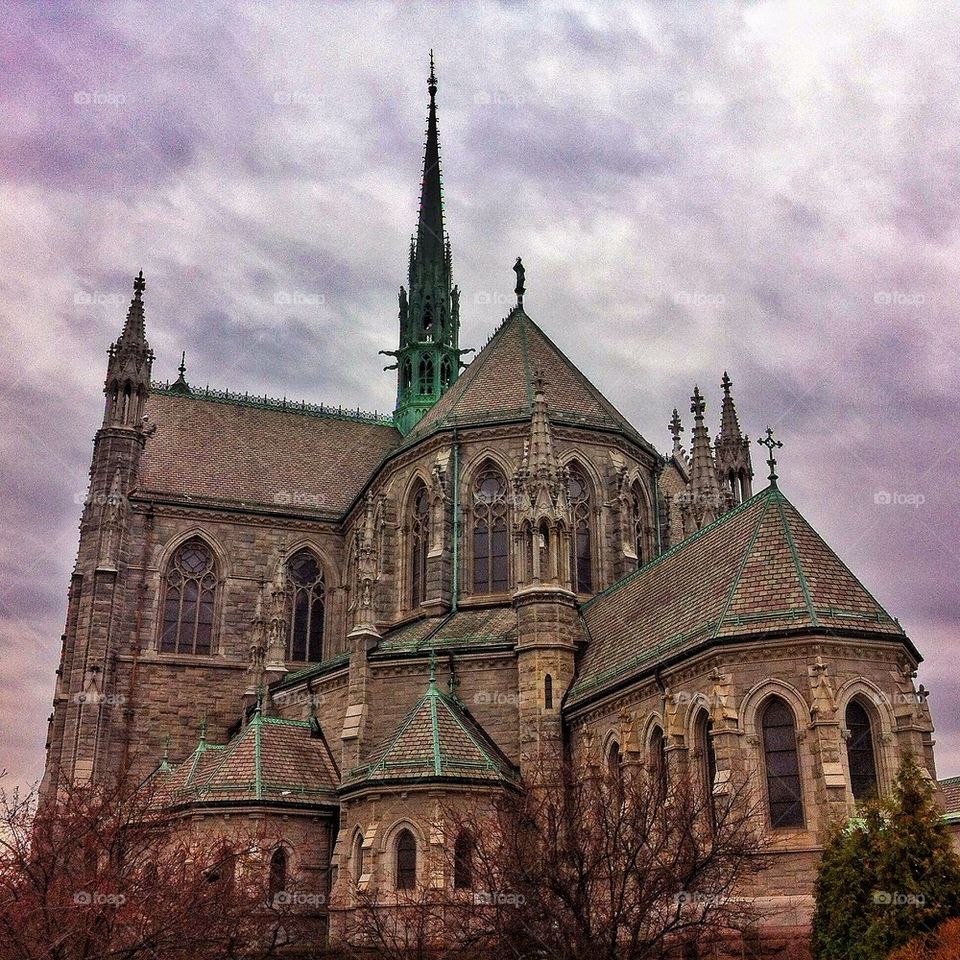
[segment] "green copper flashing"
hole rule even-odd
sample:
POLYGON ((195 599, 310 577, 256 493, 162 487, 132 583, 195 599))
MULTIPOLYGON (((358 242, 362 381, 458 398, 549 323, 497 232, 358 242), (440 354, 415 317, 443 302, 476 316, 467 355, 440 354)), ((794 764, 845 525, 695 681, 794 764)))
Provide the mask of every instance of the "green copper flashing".
POLYGON ((812 599, 809 584, 805 575, 788 520, 787 520, 783 506, 784 498, 780 494, 777 498, 777 509, 784 531, 795 569, 803 594, 806 607, 814 625, 820 625, 812 599))
POLYGON ((272 397, 214 389, 209 387, 193 389, 188 393, 168 382, 152 382, 150 388, 151 393, 191 400, 197 400, 270 410, 306 416, 370 424, 387 427, 393 426, 393 417, 375 412, 347 409, 340 406, 325 405, 272 397))

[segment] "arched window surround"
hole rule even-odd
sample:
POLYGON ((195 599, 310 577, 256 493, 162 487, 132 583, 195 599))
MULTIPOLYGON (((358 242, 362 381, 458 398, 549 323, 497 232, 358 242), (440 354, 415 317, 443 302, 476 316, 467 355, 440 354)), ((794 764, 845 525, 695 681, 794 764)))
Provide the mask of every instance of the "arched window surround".
POLYGON ((404 559, 405 607, 415 610, 427 599, 428 577, 428 562, 432 546, 433 522, 429 486, 424 478, 417 474, 410 485, 404 503, 404 528, 405 532, 404 559))
POLYGON ((843 739, 841 758, 848 787, 848 800, 852 810, 855 803, 852 792, 846 745, 849 730, 846 725, 847 707, 852 700, 857 699, 865 709, 871 721, 876 768, 878 792, 883 796, 890 791, 898 766, 897 739, 895 735, 895 720, 888 694, 862 676, 845 682, 837 691, 837 716, 841 723, 841 735, 843 739))
POLYGON ((424 874, 428 846, 421 830, 411 820, 403 819, 392 824, 384 834, 379 846, 386 866, 388 885, 399 894, 412 894, 420 887, 424 874), (411 889, 398 886, 398 843, 406 831, 414 838, 416 855, 415 872, 415 887, 411 889))
POLYGON ((291 593, 287 611, 287 640, 286 655, 289 660, 295 662, 318 662, 323 659, 328 641, 327 620, 330 612, 329 591, 334 584, 327 573, 332 568, 315 544, 306 541, 296 544, 287 554, 284 560, 287 590, 291 593), (306 558, 308 554, 315 563, 318 577, 314 585, 299 582, 290 565, 306 558), (294 635, 300 624, 310 628, 305 637, 304 656, 299 656, 300 646, 294 635), (309 610, 304 602, 309 600, 309 610), (315 618, 319 615, 319 623, 315 618))
POLYGON ((363 859, 365 838, 362 830, 358 827, 354 831, 351 841, 350 851, 351 859, 351 874, 354 884, 359 884, 364 876, 364 866, 363 859))
POLYGON ((268 862, 267 895, 268 903, 272 904, 277 894, 285 891, 287 887, 289 878, 290 856, 289 851, 281 844, 273 850, 268 862))
POLYGON ((167 598, 168 574, 179 551, 191 541, 197 540, 212 553, 215 579, 213 610, 213 624, 209 656, 219 656, 223 654, 223 619, 225 590, 230 571, 229 561, 220 544, 203 529, 194 528, 177 536, 166 545, 157 560, 159 581, 154 610, 154 621, 156 628, 153 634, 152 650, 167 657, 188 657, 192 659, 204 655, 178 651, 163 650, 164 609, 167 598))
POLYGON ((637 475, 629 485, 629 514, 628 545, 636 555, 636 565, 638 569, 653 558, 654 546, 651 541, 652 510, 646 486, 637 475))
POLYGON ((770 826, 776 829, 803 829, 806 825, 806 805, 804 801, 803 772, 801 767, 796 713, 786 699, 774 693, 766 697, 758 709, 757 724, 760 731, 767 813, 770 826))
POLYGON ((572 523, 569 533, 569 567, 570 579, 574 592, 581 594, 591 594, 597 592, 602 576, 600 552, 599 509, 600 498, 598 492, 601 488, 596 472, 590 464, 575 455, 564 462, 563 467, 571 475, 571 487, 577 475, 581 478, 585 496, 582 502, 577 502, 571 495, 570 504, 572 523))
POLYGON ((462 495, 466 506, 467 534, 464 538, 466 549, 464 582, 470 586, 471 593, 478 597, 508 592, 514 583, 511 546, 510 473, 499 460, 485 455, 466 475, 462 495))

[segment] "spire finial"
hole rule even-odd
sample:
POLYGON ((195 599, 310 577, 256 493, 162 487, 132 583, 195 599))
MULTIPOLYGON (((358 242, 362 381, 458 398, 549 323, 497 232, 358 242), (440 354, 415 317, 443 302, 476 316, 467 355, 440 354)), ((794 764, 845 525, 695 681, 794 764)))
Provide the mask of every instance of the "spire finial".
POLYGON ((181 356, 181 362, 178 368, 179 373, 181 378, 183 378, 185 374, 186 369, 185 362, 185 349, 181 356))
POLYGON ((731 389, 732 382, 728 375, 726 371, 724 371, 721 383, 724 394, 725 397, 729 397, 731 389))
POLYGON ((770 469, 770 473, 768 478, 771 487, 776 488, 778 479, 776 471, 777 461, 774 455, 774 450, 783 447, 782 441, 775 440, 772 428, 768 426, 766 429, 766 437, 757 441, 760 445, 765 446, 768 450, 768 457, 767 462, 770 469))
POLYGON ((523 307, 523 298, 525 290, 525 269, 523 266, 521 258, 518 256, 513 268, 517 276, 515 291, 517 298, 517 307, 523 307))
POLYGON ((697 385, 695 385, 694 391, 691 397, 691 412, 695 414, 695 419, 699 421, 703 419, 705 407, 705 403, 697 385))
POLYGON ((435 648, 431 648, 429 663, 430 671, 429 680, 431 687, 435 687, 436 683, 437 665, 438 662, 435 648))
POLYGON ((134 280, 134 298, 139 301, 145 288, 145 281, 142 270, 141 268, 134 280))
POLYGON ((437 79, 435 73, 434 55, 431 47, 430 54, 430 74, 428 80, 428 89, 431 97, 434 97, 437 91, 437 79))

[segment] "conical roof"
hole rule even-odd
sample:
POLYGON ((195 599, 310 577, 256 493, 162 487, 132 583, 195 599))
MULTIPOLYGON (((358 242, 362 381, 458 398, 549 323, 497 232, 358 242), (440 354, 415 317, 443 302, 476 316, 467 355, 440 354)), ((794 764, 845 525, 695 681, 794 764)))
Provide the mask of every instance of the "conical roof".
POLYGON ((887 613, 777 487, 772 485, 585 604, 581 610, 590 639, 567 702, 579 702, 621 683, 682 652, 713 641, 779 636, 798 631, 908 639, 899 624, 887 613))
POLYGON ((624 433, 637 442, 652 449, 627 420, 574 365, 520 307, 516 307, 501 324, 486 345, 445 394, 412 430, 404 443, 409 444, 438 429, 455 425, 470 425, 530 419, 533 408, 536 376, 542 374, 546 394, 550 400, 551 422, 586 426, 624 433))

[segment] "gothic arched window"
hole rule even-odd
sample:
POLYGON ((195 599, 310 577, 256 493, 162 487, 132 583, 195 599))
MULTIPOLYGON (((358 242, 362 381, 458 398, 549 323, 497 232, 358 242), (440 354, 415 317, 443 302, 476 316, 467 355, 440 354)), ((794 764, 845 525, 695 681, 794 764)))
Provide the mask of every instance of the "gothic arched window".
POLYGON ((440 384, 441 390, 446 390, 450 385, 452 381, 452 366, 450 357, 446 356, 441 362, 440 371, 440 384))
POLYGON ((288 855, 283 847, 278 847, 271 856, 269 867, 268 888, 268 902, 272 904, 278 894, 285 890, 287 883, 288 855))
POLYGON ((179 547, 171 559, 165 578, 165 593, 159 649, 163 652, 203 655, 209 655, 213 648, 213 630, 215 598, 217 580, 214 557, 210 548, 200 538, 192 538, 179 547))
POLYGON ((509 585, 509 545, 507 507, 507 484, 502 472, 492 465, 486 465, 478 474, 474 487, 473 532, 473 591, 478 594, 506 591, 509 585))
POLYGON ((700 775, 704 793, 705 806, 708 811, 711 822, 715 822, 715 810, 713 804, 713 789, 716 779, 716 756, 712 733, 713 727, 713 722, 706 710, 701 710, 696 723, 696 741, 699 747, 700 757, 700 775))
POLYGON ((587 593, 593 590, 591 539, 591 507, 588 482, 578 467, 572 466, 569 471, 568 493, 572 518, 572 526, 570 542, 570 563, 572 587, 575 593, 587 593))
POLYGON ((416 885, 416 872, 417 860, 416 841, 410 829, 403 828, 398 835, 396 842, 396 889, 413 890, 416 885))
POLYGON ((402 389, 406 390, 410 388, 412 381, 412 368, 410 358, 404 360, 401 371, 401 385, 402 389))
POLYGON ((606 760, 608 773, 612 782, 619 782, 622 778, 622 752, 619 744, 616 740, 612 740, 608 748, 606 760))
POLYGON ((663 730, 660 726, 655 726, 651 734, 650 741, 649 761, 653 779, 657 787, 658 793, 662 798, 666 795, 668 782, 667 775, 666 740, 663 730))
POLYGON ((545 709, 552 710, 553 708, 553 679, 550 674, 546 674, 544 681, 544 695, 545 709))
POLYGON ((422 395, 428 395, 434 393, 434 364, 432 358, 428 356, 424 356, 420 358, 419 369, 419 393, 422 395))
POLYGON ((454 889, 470 889, 473 884, 473 866, 474 844, 473 836, 466 830, 461 830, 456 838, 454 848, 454 889))
POLYGON ((771 822, 774 827, 792 827, 804 825, 804 817, 794 712, 781 697, 772 696, 764 708, 761 722, 767 791, 771 822))
POLYGON ((869 714, 860 702, 853 700, 848 704, 845 713, 845 723, 850 735, 846 745, 852 794, 856 800, 862 800, 876 793, 877 789, 877 773, 872 728, 869 714))
POLYGON ((352 869, 354 881, 359 882, 363 874, 363 849, 364 839, 363 834, 358 831, 353 841, 352 854, 352 869))
POLYGON ((427 567, 427 558, 429 550, 430 526, 430 509, 428 493, 425 485, 420 482, 413 496, 410 532, 411 590, 411 605, 415 607, 420 605, 426 597, 427 567))
POLYGON ((637 559, 637 569, 645 563, 645 552, 644 548, 645 538, 645 501, 639 483, 634 483, 631 489, 631 527, 630 532, 637 559))
POLYGON ((318 559, 311 550, 304 548, 293 555, 287 563, 288 580, 291 593, 288 657, 294 661, 320 661, 322 657, 325 605, 325 587, 322 568, 318 559))

